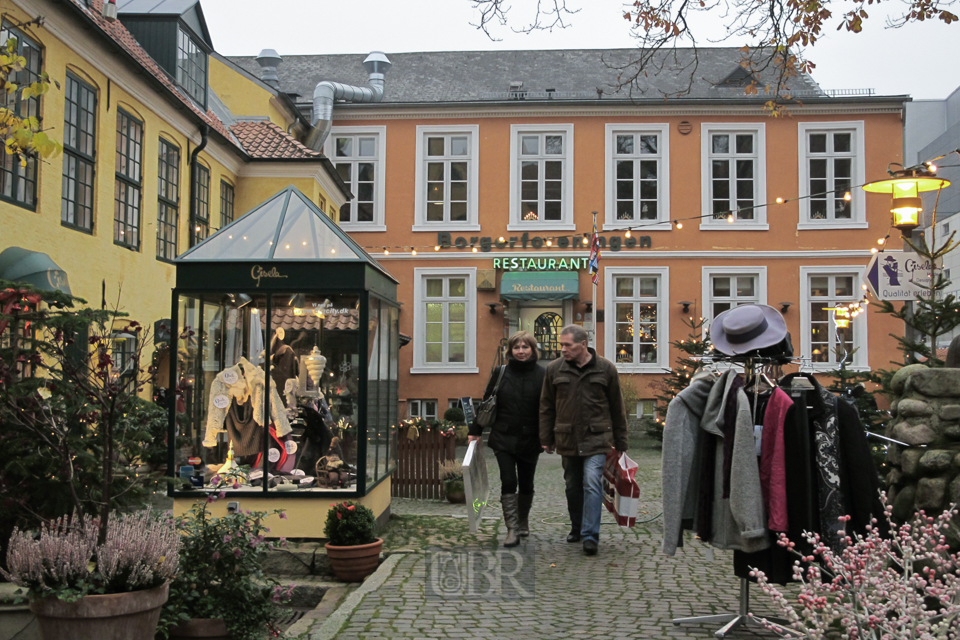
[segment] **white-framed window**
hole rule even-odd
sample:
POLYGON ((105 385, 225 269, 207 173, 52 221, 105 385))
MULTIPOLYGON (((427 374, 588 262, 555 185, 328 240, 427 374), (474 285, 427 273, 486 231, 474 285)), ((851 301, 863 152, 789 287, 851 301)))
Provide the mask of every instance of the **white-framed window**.
POLYGON ((411 373, 477 373, 476 358, 476 268, 457 269, 445 268, 419 268, 414 270, 414 319, 415 343, 414 363, 411 373))
POLYGON ((340 212, 340 226, 349 231, 385 231, 385 195, 384 164, 386 140, 386 126, 364 126, 360 127, 332 127, 323 151, 334 164, 341 178, 355 197, 342 205, 340 212))
POLYGON ((413 231, 434 231, 438 229, 480 230, 478 214, 478 192, 479 161, 478 152, 479 128, 476 124, 463 126, 418 126, 416 143, 415 198, 416 217, 413 231))
POLYGON ((703 123, 701 127, 702 195, 702 210, 701 229, 722 230, 767 230, 766 207, 766 176, 765 125, 745 123, 729 124, 703 123))
POLYGON ((705 334, 713 319, 722 312, 744 304, 767 304, 767 270, 766 266, 746 267, 722 267, 704 266, 702 270, 702 299, 704 303, 701 316, 705 319, 704 329, 705 334))
POLYGON ((826 309, 855 303, 862 298, 861 282, 864 269, 849 265, 801 267, 801 357, 809 360, 814 370, 829 370, 838 368, 840 360, 847 354, 845 368, 868 370, 867 337, 867 312, 851 319, 847 328, 838 328, 835 319, 836 313, 826 309))
POLYGON ((605 272, 606 310, 605 333, 605 357, 616 363, 618 370, 625 373, 636 372, 664 371, 668 369, 669 351, 669 270, 665 267, 606 267, 605 272))
POLYGON ((631 407, 627 407, 628 415, 628 419, 641 419, 645 417, 658 418, 657 403, 657 399, 640 399, 631 407))
POLYGON ((670 229, 669 186, 669 125, 629 124, 606 124, 605 138, 606 176, 605 180, 606 210, 604 229, 617 229, 642 225, 646 230, 670 229))
POLYGON ((807 122, 798 124, 799 173, 800 195, 799 206, 800 216, 798 229, 847 228, 867 228, 865 197, 863 190, 854 186, 865 184, 865 156, 864 125, 863 121, 845 122, 807 122))
POLYGON ((408 401, 408 418, 421 418, 428 421, 435 421, 439 418, 437 412, 438 402, 436 399, 412 399, 408 401))
POLYGON ((572 230, 576 228, 573 219, 573 124, 516 125, 511 125, 510 161, 511 165, 510 182, 510 221, 507 230, 572 230))

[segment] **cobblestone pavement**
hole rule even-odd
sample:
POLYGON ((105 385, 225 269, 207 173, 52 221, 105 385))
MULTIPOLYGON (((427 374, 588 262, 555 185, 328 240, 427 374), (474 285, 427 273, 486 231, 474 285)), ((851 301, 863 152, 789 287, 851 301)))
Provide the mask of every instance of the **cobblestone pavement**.
MULTIPOLYGON (((339 640, 375 638, 428 638, 565 639, 602 637, 610 639, 712 638, 719 624, 673 626, 672 618, 737 612, 739 581, 733 576, 731 554, 717 551, 711 557, 706 547, 689 541, 673 558, 661 554, 660 451, 651 440, 638 440, 628 452, 640 465, 641 506, 637 526, 626 530, 617 527, 609 513, 604 512, 598 556, 586 557, 579 544, 567 544, 564 539, 569 529, 559 456, 543 455, 537 468, 537 495, 531 515, 531 536, 517 550, 524 569, 517 572, 516 556, 503 549, 496 555, 504 530, 498 502, 499 484, 496 461, 487 449, 492 501, 478 534, 469 534, 464 506, 440 502, 394 499, 392 508, 395 515, 385 536, 385 551, 409 551, 390 562, 394 569, 381 585, 363 595, 334 636, 339 640), (500 580, 503 590, 492 589, 479 572, 498 566, 516 580, 500 580), (465 568, 469 558, 482 564, 475 575, 465 568)), ((751 591, 755 614, 773 615, 766 597, 754 586, 751 591)), ((771 632, 742 628, 729 634, 727 638, 775 638, 771 632)))

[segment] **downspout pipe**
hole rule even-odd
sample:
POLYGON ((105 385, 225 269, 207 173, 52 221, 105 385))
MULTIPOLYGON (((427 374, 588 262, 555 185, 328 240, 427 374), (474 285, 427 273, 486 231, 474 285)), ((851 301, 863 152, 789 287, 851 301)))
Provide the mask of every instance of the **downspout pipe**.
POLYGON ((384 91, 384 75, 392 65, 383 52, 376 51, 370 53, 362 63, 369 76, 369 86, 359 87, 331 81, 321 81, 316 86, 313 98, 313 119, 312 128, 307 137, 306 146, 315 151, 322 152, 322 148, 331 128, 335 100, 350 102, 371 103, 381 102, 384 91))
POLYGON ((208 142, 208 138, 210 127, 206 124, 201 124, 199 130, 201 137, 201 143, 191 152, 190 162, 189 215, 190 223, 188 231, 188 246, 191 247, 195 245, 196 233, 196 212, 197 207, 196 202, 197 180, 197 166, 199 153, 204 149, 208 142))

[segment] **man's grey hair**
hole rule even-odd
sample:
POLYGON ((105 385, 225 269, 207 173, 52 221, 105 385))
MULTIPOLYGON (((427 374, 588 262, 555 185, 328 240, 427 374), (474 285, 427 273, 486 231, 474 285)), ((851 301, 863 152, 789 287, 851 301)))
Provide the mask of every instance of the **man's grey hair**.
POLYGON ((588 342, 588 333, 580 325, 572 324, 564 327, 561 331, 561 335, 570 335, 575 342, 588 342))

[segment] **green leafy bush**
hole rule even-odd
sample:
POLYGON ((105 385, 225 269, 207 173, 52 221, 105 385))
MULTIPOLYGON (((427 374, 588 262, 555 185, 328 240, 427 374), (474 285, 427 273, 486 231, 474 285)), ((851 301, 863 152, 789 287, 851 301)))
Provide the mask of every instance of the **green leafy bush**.
POLYGON ((176 525, 181 537, 180 572, 171 584, 169 598, 163 609, 160 630, 164 638, 172 625, 194 618, 223 618, 232 640, 262 640, 266 634, 278 635, 273 623, 282 612, 280 605, 290 600, 292 587, 286 587, 264 574, 261 563, 269 550, 287 543, 281 538, 279 542, 265 540, 265 535, 269 530, 264 521, 273 514, 282 519, 286 517, 282 509, 271 512, 239 512, 216 518, 209 513, 208 504, 216 500, 218 495, 196 502, 187 514, 176 519, 176 525))
POLYGON ((352 546, 368 544, 375 542, 376 538, 374 534, 376 523, 373 512, 368 508, 351 500, 333 505, 328 512, 324 530, 324 534, 329 544, 335 546, 352 546))
POLYGON ((443 421, 450 422, 457 424, 464 424, 465 420, 465 416, 461 407, 451 407, 446 410, 443 415, 443 421))

